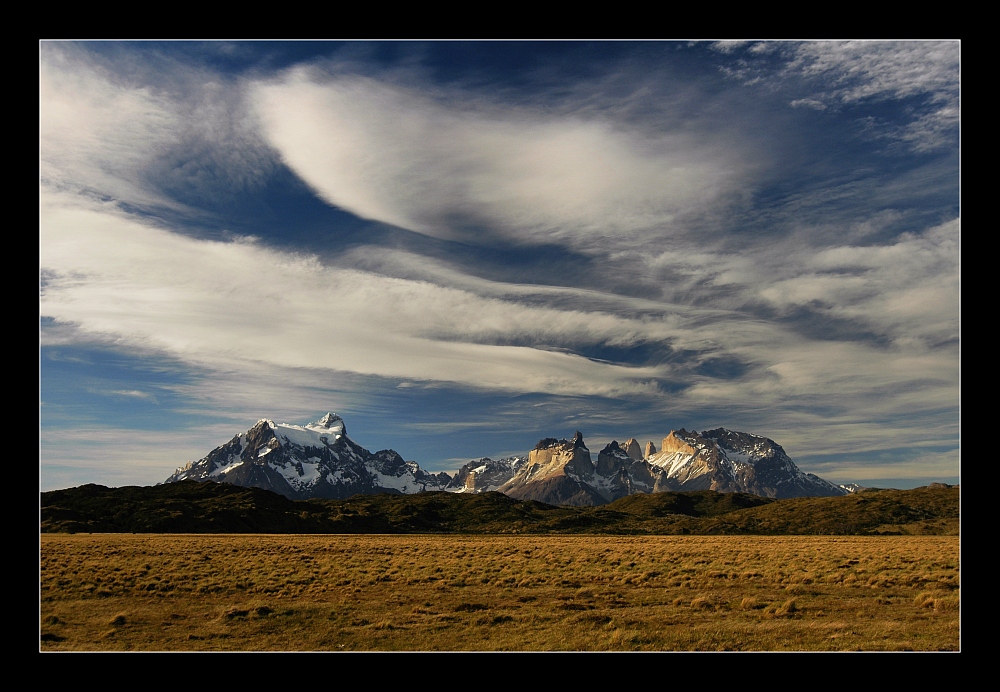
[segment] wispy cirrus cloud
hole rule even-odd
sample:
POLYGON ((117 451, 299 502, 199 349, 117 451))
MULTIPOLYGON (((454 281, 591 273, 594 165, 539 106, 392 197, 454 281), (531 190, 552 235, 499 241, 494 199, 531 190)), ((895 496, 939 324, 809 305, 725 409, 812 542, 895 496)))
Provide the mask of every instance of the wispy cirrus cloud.
POLYGON ((792 58, 784 68, 787 72, 827 80, 829 86, 818 96, 826 101, 848 103, 869 99, 900 99, 923 95, 929 96, 932 102, 944 104, 955 102, 958 97, 958 74, 960 63, 960 43, 953 41, 820 41, 787 44, 792 58))
POLYGON ((722 69, 747 84, 770 83, 776 88, 790 90, 790 105, 820 110, 837 109, 852 105, 907 101, 911 112, 904 125, 868 115, 875 130, 880 136, 906 141, 915 151, 933 151, 955 141, 960 114, 960 66, 961 44, 957 41, 854 41, 773 42, 724 42, 716 45, 717 51, 730 55, 745 51, 748 58, 734 65, 727 64, 722 69))
POLYGON ((835 317, 863 323, 867 329, 890 338, 895 342, 922 340, 931 345, 956 342, 958 337, 959 267, 960 223, 957 219, 919 234, 905 234, 891 244, 831 247, 801 256, 792 266, 798 267, 798 275, 774 281, 760 290, 760 297, 781 310, 803 305, 835 317))
POLYGON ((118 390, 110 390, 103 393, 113 396, 146 400, 156 403, 156 396, 149 392, 133 389, 120 389, 118 390))
POLYGON ((179 141, 182 123, 172 103, 148 88, 138 85, 131 86, 117 79, 71 46, 42 46, 39 76, 40 117, 39 122, 40 175, 43 186, 71 191, 98 199, 116 199, 143 206, 168 206, 174 203, 152 186, 144 183, 154 162, 179 141))
MULTIPOLYGON (((929 402, 951 395, 954 378, 952 354, 933 350, 921 341, 904 341, 889 349, 857 342, 817 340, 749 314, 708 308, 672 310, 668 304, 630 317, 589 309, 581 294, 567 289, 579 303, 576 309, 546 307, 546 290, 531 296, 536 304, 522 302, 529 292, 501 299, 421 281, 324 266, 313 257, 279 252, 256 244, 196 240, 145 226, 123 215, 75 208, 55 211, 53 202, 42 215, 42 264, 52 274, 41 300, 42 312, 96 337, 163 352, 205 367, 225 369, 258 362, 272 367, 335 370, 392 378, 439 381, 497 390, 571 395, 662 396, 659 382, 672 382, 682 390, 670 396, 680 405, 751 401, 779 406, 825 401, 834 406, 856 406, 870 392, 883 392, 916 380, 940 382, 940 393, 924 385, 929 402), (668 344, 684 357, 656 365, 625 367, 576 355, 590 346, 623 348, 645 343, 668 344), (702 374, 699 365, 721 357, 745 364, 745 375, 735 378, 702 374)), ((894 405, 873 400, 864 405, 883 416, 894 405)))
POLYGON ((68 191, 94 199, 149 211, 156 209, 196 214, 190 203, 201 197, 259 185, 273 171, 277 161, 256 130, 255 120, 245 101, 241 88, 214 72, 164 57, 155 65, 138 61, 122 64, 122 58, 100 57, 71 43, 42 45, 39 70, 40 114, 39 126, 40 182, 45 189, 68 191))
POLYGON ((41 219, 42 265, 52 274, 41 299, 41 311, 59 321, 76 323, 81 330, 145 348, 159 349, 196 362, 265 361, 277 366, 332 368, 373 375, 459 382, 467 385, 532 391, 612 393, 656 390, 651 370, 602 364, 569 354, 516 346, 493 345, 501 336, 527 332, 544 342, 547 331, 562 339, 594 338, 629 339, 629 322, 609 315, 566 312, 521 306, 424 283, 324 267, 313 257, 281 253, 251 244, 193 240, 143 225, 121 214, 64 207, 52 202, 44 206, 41 219))

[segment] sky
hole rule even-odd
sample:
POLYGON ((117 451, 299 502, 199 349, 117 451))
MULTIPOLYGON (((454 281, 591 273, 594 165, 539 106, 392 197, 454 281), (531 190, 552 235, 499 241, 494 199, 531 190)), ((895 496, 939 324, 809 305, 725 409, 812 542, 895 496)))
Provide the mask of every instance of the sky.
POLYGON ((89 483, 151 486, 264 418, 303 425, 330 411, 343 416, 350 439, 373 451, 390 448, 427 470, 453 472, 472 459, 524 455, 543 437, 569 438, 579 429, 594 455, 612 440, 659 441, 672 430, 734 429, 775 439, 802 469, 838 483, 905 488, 960 479, 960 42, 55 42, 39 43, 40 488, 45 491, 89 483))

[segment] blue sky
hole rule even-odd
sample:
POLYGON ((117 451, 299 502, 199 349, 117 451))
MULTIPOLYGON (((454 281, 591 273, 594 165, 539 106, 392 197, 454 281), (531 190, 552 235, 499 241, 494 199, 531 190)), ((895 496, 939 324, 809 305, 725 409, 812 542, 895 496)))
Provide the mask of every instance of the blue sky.
POLYGON ((660 440, 673 429, 729 428, 772 437, 804 469, 834 481, 900 487, 959 481, 959 200, 959 42, 41 42, 40 47, 40 487, 46 490, 93 482, 112 486, 156 483, 262 418, 305 424, 332 410, 344 416, 350 437, 371 450, 391 448, 428 469, 453 471, 472 458, 525 454, 541 437, 567 437, 580 430, 595 453, 612 439, 660 440))

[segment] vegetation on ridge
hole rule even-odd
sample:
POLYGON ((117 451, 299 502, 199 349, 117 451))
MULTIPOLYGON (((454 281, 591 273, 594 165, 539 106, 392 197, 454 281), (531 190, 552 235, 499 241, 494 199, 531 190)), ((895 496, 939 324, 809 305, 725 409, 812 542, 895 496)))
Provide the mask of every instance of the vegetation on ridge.
POLYGON ((499 493, 467 494, 432 492, 409 495, 360 495, 344 500, 293 501, 269 491, 208 482, 184 481, 160 486, 112 488, 90 485, 41 494, 41 531, 69 533, 447 533, 566 533, 679 535, 684 534, 832 535, 913 534, 958 535, 959 493, 958 487, 928 487, 909 490, 889 490, 836 497, 775 500, 747 494, 706 491, 630 495, 610 504, 593 507, 554 506, 535 501, 519 501, 499 493))

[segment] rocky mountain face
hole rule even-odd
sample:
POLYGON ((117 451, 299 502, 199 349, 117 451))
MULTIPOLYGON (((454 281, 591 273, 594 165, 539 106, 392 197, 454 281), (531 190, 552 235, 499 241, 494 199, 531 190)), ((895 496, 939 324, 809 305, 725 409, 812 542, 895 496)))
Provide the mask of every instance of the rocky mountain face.
POLYGON ((639 445, 638 441, 633 438, 629 438, 623 445, 620 445, 621 450, 627 454, 632 460, 640 461, 644 459, 644 454, 641 447, 639 445))
POLYGON ((332 413, 309 425, 278 424, 266 418, 201 459, 176 470, 165 482, 185 480, 214 481, 274 491, 291 499, 344 499, 357 494, 397 493, 408 494, 429 491, 476 493, 499 491, 520 500, 536 500, 550 504, 585 506, 605 504, 630 494, 706 490, 749 493, 770 498, 844 495, 852 491, 800 471, 777 443, 765 437, 720 428, 703 432, 676 430, 663 438, 659 452, 650 441, 642 452, 639 442, 631 438, 621 446, 613 440, 593 459, 579 430, 571 440, 543 438, 526 457, 484 458, 468 463, 453 477, 446 473, 430 474, 390 449, 372 453, 348 439, 343 419, 332 413))
POLYGON ((630 494, 658 492, 670 489, 666 485, 666 474, 660 469, 632 455, 638 455, 638 443, 631 439, 625 450, 614 440, 600 452, 595 463, 581 433, 577 431, 573 440, 542 439, 529 454, 527 463, 499 490, 517 499, 542 501, 551 504, 578 505, 596 505, 608 503, 630 494))
POLYGON ((423 471, 414 461, 406 461, 392 449, 372 453, 347 438, 345 423, 337 414, 329 413, 318 421, 303 426, 275 423, 264 418, 246 432, 238 435, 203 458, 178 469, 165 482, 185 480, 213 481, 271 490, 292 499, 344 499, 356 494, 393 493, 413 493, 429 490, 443 490, 452 480, 448 473, 432 474, 423 471))
POLYGON ((542 501, 551 504, 576 505, 587 505, 602 504, 602 498, 588 481, 592 479, 594 465, 581 433, 577 431, 573 440, 542 439, 529 453, 528 460, 510 480, 500 487, 499 491, 517 499, 542 501))
POLYGON ((749 493, 771 498, 845 495, 849 491, 813 475, 801 472, 778 444, 768 438, 719 428, 704 432, 676 430, 663 439, 659 453, 651 442, 646 445, 647 455, 639 455, 639 443, 632 438, 621 447, 615 440, 602 449, 594 463, 579 431, 573 440, 543 439, 530 454, 527 463, 499 490, 518 499, 531 499, 553 504, 587 505, 608 503, 630 494, 706 490, 749 493))
POLYGON ((478 493, 496 491, 514 476, 517 472, 527 461, 527 457, 514 456, 496 460, 486 457, 468 463, 459 470, 446 488, 450 492, 478 493))
POLYGON ((816 496, 834 496, 847 494, 847 490, 813 475, 801 472, 778 444, 765 437, 718 428, 700 433, 696 431, 676 430, 663 439, 660 451, 648 457, 647 462, 666 471, 670 490, 714 490, 724 492, 744 492, 772 498, 786 498, 816 496))

